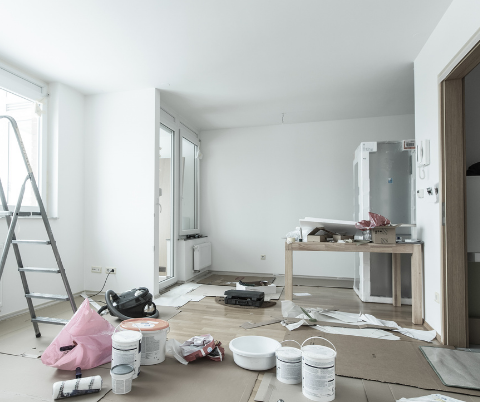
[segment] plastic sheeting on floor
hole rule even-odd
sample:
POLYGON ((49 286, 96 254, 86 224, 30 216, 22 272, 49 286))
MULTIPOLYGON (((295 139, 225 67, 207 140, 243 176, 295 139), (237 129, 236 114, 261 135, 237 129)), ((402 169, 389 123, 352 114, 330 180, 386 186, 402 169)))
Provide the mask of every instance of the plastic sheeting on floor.
MULTIPOLYGON (((392 321, 378 319, 372 315, 357 313, 352 313, 337 311, 325 310, 321 308, 306 308, 305 311, 314 319, 321 321, 329 320, 338 323, 342 322, 346 324, 353 325, 369 324, 379 326, 389 327, 389 329, 415 339, 423 341, 430 342, 436 337, 436 330, 428 331, 400 327, 396 322, 392 321)), ((291 331, 303 325, 312 325, 312 321, 308 321, 309 317, 303 313, 301 308, 291 301, 282 301, 282 315, 286 317, 303 319, 301 321, 291 324, 283 324, 291 331)))

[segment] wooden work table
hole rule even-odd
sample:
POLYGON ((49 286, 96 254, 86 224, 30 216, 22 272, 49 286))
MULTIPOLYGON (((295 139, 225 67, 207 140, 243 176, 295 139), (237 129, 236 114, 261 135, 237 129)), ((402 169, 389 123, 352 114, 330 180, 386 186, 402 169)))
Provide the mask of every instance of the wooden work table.
POLYGON ((361 244, 357 243, 306 242, 296 242, 289 244, 285 243, 285 300, 293 300, 293 251, 318 251, 351 252, 392 253, 392 274, 393 306, 401 306, 401 254, 411 254, 411 263, 412 303, 412 320, 413 324, 423 324, 423 310, 422 306, 423 300, 423 248, 421 243, 374 244, 370 243, 361 244))

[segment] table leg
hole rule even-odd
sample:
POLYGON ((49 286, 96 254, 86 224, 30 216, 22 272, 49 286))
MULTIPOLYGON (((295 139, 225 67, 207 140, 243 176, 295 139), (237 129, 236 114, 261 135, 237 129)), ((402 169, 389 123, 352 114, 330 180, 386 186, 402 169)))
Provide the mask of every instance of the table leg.
POLYGON ((285 254, 285 300, 293 300, 293 252, 289 245, 286 243, 285 254))
POLYGON ((412 248, 414 249, 411 259, 412 299, 412 320, 413 324, 423 324, 423 283, 423 264, 422 245, 416 245, 412 248))
POLYGON ((392 288, 393 306, 401 306, 401 253, 392 253, 392 288))

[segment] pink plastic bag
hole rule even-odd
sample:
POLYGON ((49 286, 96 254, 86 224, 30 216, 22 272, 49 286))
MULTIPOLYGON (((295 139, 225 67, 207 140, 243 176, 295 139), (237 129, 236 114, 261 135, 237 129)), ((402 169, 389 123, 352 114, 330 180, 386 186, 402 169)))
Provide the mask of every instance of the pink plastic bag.
POLYGON ((111 337, 114 332, 115 328, 95 311, 92 310, 89 304, 89 300, 86 298, 77 311, 69 322, 61 331, 45 351, 42 355, 41 359, 44 364, 58 369, 67 370, 75 370, 77 366, 85 370, 104 364, 111 361, 112 349, 112 342, 111 337), (73 345, 77 344, 72 350, 60 352, 60 347, 73 345))
POLYGON ((374 228, 378 226, 388 226, 391 224, 390 220, 389 220, 381 215, 375 213, 369 212, 370 221, 364 220, 363 220, 355 224, 355 228, 362 230, 370 229, 374 228))

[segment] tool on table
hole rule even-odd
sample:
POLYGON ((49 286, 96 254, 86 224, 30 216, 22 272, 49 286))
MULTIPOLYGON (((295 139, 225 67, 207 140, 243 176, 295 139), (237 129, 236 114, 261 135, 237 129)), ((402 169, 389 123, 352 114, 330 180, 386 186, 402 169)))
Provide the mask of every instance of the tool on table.
POLYGON ((94 376, 83 378, 82 379, 81 368, 77 366, 76 371, 76 379, 72 380, 62 381, 57 382, 53 384, 53 398, 54 400, 89 394, 101 392, 100 391, 102 388, 102 380, 101 376, 94 376))

